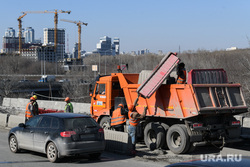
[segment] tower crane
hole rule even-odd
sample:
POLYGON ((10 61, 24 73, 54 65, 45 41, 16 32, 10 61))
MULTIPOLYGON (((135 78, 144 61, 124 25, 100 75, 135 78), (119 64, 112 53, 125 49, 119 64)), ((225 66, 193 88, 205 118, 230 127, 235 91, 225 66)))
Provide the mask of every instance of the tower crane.
POLYGON ((18 20, 17 18, 19 25, 18 24, 19 30, 19 53, 21 56, 22 43, 21 39, 22 35, 22 20, 21 19, 28 14, 24 12, 22 16, 18 17, 18 20))
POLYGON ((64 19, 60 19, 60 21, 68 22, 76 24, 78 27, 78 60, 81 59, 81 25, 83 25, 87 26, 88 24, 89 23, 85 23, 80 21, 73 21, 64 19))
POLYGON ((57 43, 57 31, 58 17, 58 13, 66 13, 70 14, 72 12, 70 11, 57 10, 51 11, 45 10, 47 11, 27 11, 22 13, 38 13, 36 14, 43 13, 54 13, 54 22, 55 26, 54 33, 54 42, 55 50, 54 50, 56 53, 57 43))

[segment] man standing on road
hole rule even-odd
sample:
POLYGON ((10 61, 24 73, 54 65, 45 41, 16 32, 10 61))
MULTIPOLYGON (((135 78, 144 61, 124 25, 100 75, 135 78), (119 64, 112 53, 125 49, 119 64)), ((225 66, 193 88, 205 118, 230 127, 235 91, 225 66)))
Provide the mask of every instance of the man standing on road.
POLYGON ((32 96, 35 100, 33 104, 34 110, 34 115, 39 115, 38 106, 38 104, 36 100, 37 100, 37 95, 34 95, 32 96))
POLYGON ((30 101, 26 106, 25 117, 25 122, 26 122, 31 118, 35 116, 34 111, 34 106, 33 105, 35 101, 35 99, 36 98, 32 97, 31 96, 30 101))
POLYGON ((73 113, 73 106, 71 102, 70 103, 70 98, 68 97, 66 97, 64 101, 66 102, 65 109, 64 113, 65 112, 70 113, 73 113))
POLYGON ((112 127, 117 131, 119 131, 124 132, 124 126, 126 123, 126 119, 125 112, 123 104, 119 104, 116 110, 113 111, 111 121, 111 127, 112 127))
POLYGON ((136 146, 135 148, 136 142, 136 128, 140 121, 140 119, 144 118, 146 116, 146 112, 148 107, 144 107, 144 111, 143 114, 139 114, 135 109, 134 105, 130 105, 128 106, 129 112, 128 114, 129 120, 128 134, 130 135, 132 143, 132 149, 131 154, 134 155, 136 154, 136 148, 135 150, 136 146))

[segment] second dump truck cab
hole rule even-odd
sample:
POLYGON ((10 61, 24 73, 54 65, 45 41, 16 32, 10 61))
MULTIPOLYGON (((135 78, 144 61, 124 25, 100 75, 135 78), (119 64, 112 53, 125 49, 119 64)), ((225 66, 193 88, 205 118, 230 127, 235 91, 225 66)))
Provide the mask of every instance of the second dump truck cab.
MULTIPOLYGON (((110 118, 113 112, 121 102, 127 108, 128 105, 133 104, 135 100, 138 100, 135 108, 141 115, 145 106, 149 106, 145 119, 141 121, 140 125, 137 130, 139 136, 143 136, 145 143, 150 150, 167 147, 176 154, 190 152, 197 146, 209 144, 222 148, 227 143, 240 141, 240 122, 235 119, 233 115, 247 112, 247 107, 242 94, 241 85, 237 84, 228 83, 226 73, 223 69, 205 69, 191 70, 188 75, 188 79, 187 84, 178 84, 172 83, 171 78, 165 68, 157 67, 160 71, 157 73, 152 72, 151 76, 154 77, 159 74, 167 78, 166 84, 158 84, 161 79, 153 78, 157 82, 150 86, 151 82, 138 84, 140 74, 133 74, 113 73, 109 76, 100 77, 95 86, 95 89, 92 95, 90 112, 93 118, 102 126, 108 128, 110 127, 110 118), (146 96, 137 93, 142 89, 142 85, 146 85, 150 96, 146 96), (157 88, 151 92, 156 86, 157 88)), ((167 70, 173 70, 170 66, 167 70)), ((171 52, 168 57, 173 55, 171 52)))

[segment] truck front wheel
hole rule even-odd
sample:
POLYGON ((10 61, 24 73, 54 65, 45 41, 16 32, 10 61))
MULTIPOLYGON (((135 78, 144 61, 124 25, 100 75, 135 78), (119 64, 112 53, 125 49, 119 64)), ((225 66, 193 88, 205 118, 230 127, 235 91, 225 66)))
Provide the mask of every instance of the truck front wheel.
POLYGON ((99 124, 103 129, 110 129, 111 127, 110 118, 106 116, 104 117, 102 117, 99 124))
POLYGON ((176 154, 181 154, 187 152, 190 146, 190 142, 188 133, 186 128, 185 125, 174 125, 170 127, 167 133, 166 140, 168 146, 171 151, 176 154))
POLYGON ((150 150, 154 150, 162 147, 164 143, 165 137, 165 132, 163 127, 158 123, 154 122, 151 122, 147 124, 144 130, 144 141, 147 146, 150 150))

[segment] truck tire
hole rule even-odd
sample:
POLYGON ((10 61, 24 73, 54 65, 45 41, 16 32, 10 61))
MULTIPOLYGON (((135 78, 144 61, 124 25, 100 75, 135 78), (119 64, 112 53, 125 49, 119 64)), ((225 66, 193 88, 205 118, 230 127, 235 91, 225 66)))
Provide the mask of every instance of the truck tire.
POLYGON ((103 129, 110 129, 111 127, 110 118, 106 116, 104 117, 102 117, 99 124, 103 129))
POLYGON ((162 122, 160 124, 164 129, 164 133, 165 131, 164 136, 164 137, 162 149, 163 149, 167 150, 168 148, 166 141, 166 135, 169 128, 169 127, 166 123, 162 122))
POLYGON ((165 138, 165 134, 164 129, 159 123, 153 122, 151 122, 147 124, 144 130, 144 141, 147 146, 150 150, 154 150, 162 147, 164 143, 165 138))
POLYGON ((167 133, 166 141, 169 148, 173 153, 178 154, 182 154, 187 152, 190 146, 190 139, 186 128, 185 125, 174 125, 170 127, 167 133))

